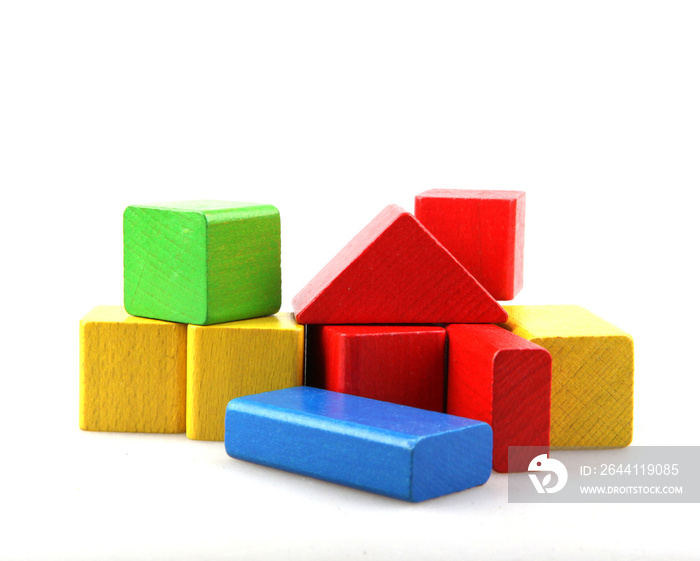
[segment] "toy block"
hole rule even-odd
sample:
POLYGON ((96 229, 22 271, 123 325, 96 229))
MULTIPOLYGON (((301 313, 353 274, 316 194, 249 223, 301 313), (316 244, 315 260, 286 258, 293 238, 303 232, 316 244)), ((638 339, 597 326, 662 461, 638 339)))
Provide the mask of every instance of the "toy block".
POLYGON ((444 412, 445 344, 445 331, 442 327, 396 326, 310 326, 307 338, 307 385, 338 392, 440 412, 444 412))
POLYGON ((298 387, 234 399, 229 403, 226 413, 226 451, 232 457, 408 501, 418 502, 483 484, 489 479, 491 471, 492 429, 485 423, 435 412, 309 387, 298 387))
POLYGON ((187 380, 187 435, 190 439, 223 441, 226 405, 232 399, 241 396, 302 385, 304 372, 304 327, 296 323, 291 314, 281 313, 273 316, 207 326, 188 325, 187 380))
POLYGON ((525 207, 525 192, 514 191, 433 189, 420 194, 415 198, 415 216, 438 240, 483 286, 497 300, 512 300, 521 289, 523 282, 523 262, 525 207))
POLYGON ((94 431, 180 433, 185 431, 186 361, 187 327, 184 325, 131 316, 120 306, 98 306, 80 321, 80 406, 79 424, 81 429, 94 431))
POLYGON ((509 320, 503 326, 514 333, 548 350, 552 357, 552 386, 550 446, 558 448, 601 447, 623 447, 631 444, 633 428, 633 394, 634 360, 633 341, 631 336, 599 317, 579 306, 546 305, 542 306, 508 306, 509 320))
POLYGON ((488 422, 493 429, 493 467, 498 472, 527 471, 531 455, 521 459, 516 456, 509 457, 509 446, 540 447, 543 454, 549 453, 550 411, 552 360, 548 351, 495 325, 462 325, 449 325, 447 329, 449 343, 447 413, 488 422))
POLYGON ((486 323, 505 321, 507 315, 503 309, 452 255, 409 213, 394 205, 387 207, 356 236, 294 297, 292 304, 298 321, 303 324, 486 323))
POLYGON ((126 310, 133 315, 177 322, 205 325, 269 315, 279 311, 281 302, 280 235, 280 214, 274 206, 248 203, 212 201, 192 201, 150 206, 129 206, 124 213, 124 302, 126 310))

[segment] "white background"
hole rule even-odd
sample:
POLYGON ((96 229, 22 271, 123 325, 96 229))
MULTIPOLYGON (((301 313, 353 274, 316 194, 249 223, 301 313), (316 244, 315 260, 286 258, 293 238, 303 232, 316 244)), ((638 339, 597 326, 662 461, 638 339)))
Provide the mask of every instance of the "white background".
POLYGON ((126 205, 206 198, 276 204, 282 215, 284 305, 358 231, 388 203, 412 210, 414 195, 430 188, 496 188, 527 191, 525 287, 514 303, 580 303, 635 336, 637 362, 635 444, 698 445, 698 188, 700 184, 700 8, 694 2, 362 2, 142 2, 1 2, 0 7, 0 184, 3 194, 2 266, 3 324, 0 400, 0 559, 218 559, 226 557, 273 559, 567 559, 697 558, 698 505, 508 505, 505 475, 496 475, 481 488, 414 505, 232 460, 220 444, 190 441, 185 436, 123 435, 78 430, 78 321, 92 306, 122 302, 121 218, 126 205))

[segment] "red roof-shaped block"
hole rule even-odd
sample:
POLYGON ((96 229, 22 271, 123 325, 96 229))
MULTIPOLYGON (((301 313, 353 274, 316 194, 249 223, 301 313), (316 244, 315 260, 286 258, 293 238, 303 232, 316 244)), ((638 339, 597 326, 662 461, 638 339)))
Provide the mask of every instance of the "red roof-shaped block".
POLYGON ((293 299, 292 304, 298 322, 304 324, 438 323, 495 323, 507 321, 507 313, 458 261, 409 213, 394 204, 387 207, 345 246, 293 299))

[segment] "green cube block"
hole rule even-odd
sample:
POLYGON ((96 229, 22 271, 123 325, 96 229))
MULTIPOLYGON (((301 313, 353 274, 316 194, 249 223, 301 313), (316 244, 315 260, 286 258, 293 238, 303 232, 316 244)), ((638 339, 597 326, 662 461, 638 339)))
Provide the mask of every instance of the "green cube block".
POLYGON ((205 325, 269 315, 278 312, 281 305, 280 220, 278 209, 271 205, 214 201, 190 201, 144 206, 129 206, 124 213, 124 304, 128 313, 132 315, 176 322, 205 325))

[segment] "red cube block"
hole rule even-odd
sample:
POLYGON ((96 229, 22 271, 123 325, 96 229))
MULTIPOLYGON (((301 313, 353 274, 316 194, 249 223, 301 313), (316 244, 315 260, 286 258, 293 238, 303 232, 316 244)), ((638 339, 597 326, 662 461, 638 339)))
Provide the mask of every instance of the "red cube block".
POLYGON ((466 190, 437 189, 424 192, 415 198, 415 216, 430 232, 474 277, 497 300, 512 300, 522 287, 525 208, 525 192, 516 191, 466 190))
POLYGON ((523 459, 511 457, 510 465, 508 459, 508 446, 532 446, 541 447, 541 453, 548 453, 550 438, 551 380, 552 362, 550 353, 545 349, 495 325, 478 325, 454 324, 447 327, 449 348, 448 355, 448 376, 447 413, 490 423, 493 430, 493 466, 496 471, 505 472, 527 471, 532 454, 523 459))
POLYGON ((445 328, 430 326, 412 326, 354 325, 350 326, 309 326, 307 345, 307 385, 338 392, 430 410, 444 412, 445 358, 445 328))

